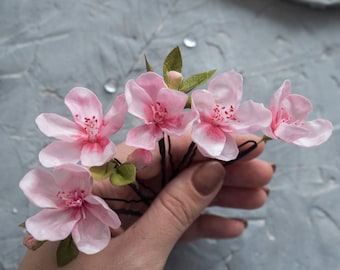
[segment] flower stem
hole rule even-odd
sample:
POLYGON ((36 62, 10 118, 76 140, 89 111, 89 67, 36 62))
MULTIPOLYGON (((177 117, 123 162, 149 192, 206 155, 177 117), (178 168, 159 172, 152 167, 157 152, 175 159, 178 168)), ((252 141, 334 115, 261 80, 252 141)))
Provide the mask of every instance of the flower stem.
POLYGON ((176 170, 174 170, 172 175, 171 179, 175 177, 180 171, 184 166, 185 165, 187 166, 191 164, 193 158, 196 152, 197 148, 196 144, 193 142, 191 142, 191 143, 189 146, 187 151, 183 157, 176 170), (188 164, 185 163, 189 162, 188 163, 188 164))
POLYGON ((162 183, 162 189, 166 184, 166 157, 165 146, 164 135, 163 137, 158 143, 159 145, 159 149, 161 157, 161 166, 162 180, 161 185, 162 183))
POLYGON ((257 148, 258 144, 259 143, 253 140, 249 140, 243 143, 238 146, 239 149, 244 146, 251 143, 252 145, 245 150, 241 152, 239 152, 238 156, 233 160, 232 160, 222 163, 225 166, 230 165, 242 158, 246 155, 253 151, 253 150, 257 148))

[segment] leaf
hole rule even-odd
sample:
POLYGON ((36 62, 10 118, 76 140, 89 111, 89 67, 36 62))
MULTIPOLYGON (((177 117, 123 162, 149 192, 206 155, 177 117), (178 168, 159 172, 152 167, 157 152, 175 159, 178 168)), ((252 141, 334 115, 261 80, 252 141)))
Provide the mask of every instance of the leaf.
POLYGON ((177 46, 168 54, 164 61, 163 66, 163 74, 165 82, 168 83, 168 77, 167 73, 170 71, 176 71, 180 73, 181 73, 182 69, 182 58, 180 50, 181 49, 177 46))
POLYGON ((146 55, 144 55, 144 56, 146 67, 147 72, 152 71, 154 71, 153 67, 150 65, 147 59, 146 55))
POLYGON ((60 267, 64 266, 69 263, 77 257, 79 253, 79 251, 74 242, 70 234, 66 239, 60 241, 60 242, 57 249, 57 265, 60 267))
POLYGON ((186 93, 188 92, 197 86, 205 82, 210 79, 210 77, 214 74, 216 70, 215 69, 206 72, 195 74, 184 80, 183 80, 182 84, 179 89, 181 91, 186 93))
POLYGON ((108 178, 112 173, 113 172, 116 165, 112 162, 108 162, 101 166, 94 166, 89 169, 93 178, 97 180, 103 180, 108 178))
POLYGON ((116 170, 110 177, 110 181, 113 185, 120 186, 127 185, 135 181, 136 177, 136 168, 134 164, 130 163, 124 163, 122 164, 116 168, 116 170))

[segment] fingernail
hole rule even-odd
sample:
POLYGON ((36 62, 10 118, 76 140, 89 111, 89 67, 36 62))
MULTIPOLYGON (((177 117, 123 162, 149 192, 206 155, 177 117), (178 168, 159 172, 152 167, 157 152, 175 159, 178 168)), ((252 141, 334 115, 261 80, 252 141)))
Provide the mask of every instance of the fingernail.
POLYGON ((270 190, 269 188, 265 187, 263 187, 263 189, 266 193, 268 197, 269 196, 270 190))
POLYGON ((272 163, 270 164, 273 170, 274 173, 276 170, 276 164, 274 163, 272 163))
POLYGON ((223 181, 225 172, 223 167, 220 163, 216 161, 211 161, 213 162, 206 163, 198 169, 197 169, 192 178, 192 183, 197 192, 204 196, 208 195, 215 191, 216 189, 220 187, 220 185, 223 181))
POLYGON ((242 222, 244 225, 245 230, 248 226, 248 221, 243 219, 236 218, 235 220, 242 222))

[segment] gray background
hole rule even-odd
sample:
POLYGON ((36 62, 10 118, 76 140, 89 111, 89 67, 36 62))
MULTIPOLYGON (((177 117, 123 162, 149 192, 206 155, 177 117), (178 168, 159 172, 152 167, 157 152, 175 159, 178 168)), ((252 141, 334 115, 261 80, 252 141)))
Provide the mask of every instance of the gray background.
MULTIPOLYGON (((176 45, 181 45, 184 62, 184 76, 216 68, 218 73, 231 69, 242 72, 245 80, 244 96, 268 104, 270 97, 285 79, 291 79, 294 93, 300 93, 310 98, 314 105, 314 111, 311 118, 320 117, 331 119, 335 127, 334 134, 328 142, 316 148, 305 149, 277 142, 270 142, 262 158, 277 163, 277 172, 270 185, 271 193, 267 204, 257 211, 248 211, 212 209, 224 215, 243 217, 249 219, 249 226, 241 238, 220 241, 204 240, 185 245, 179 245, 170 257, 167 269, 229 269, 236 270, 317 269, 340 270, 340 201, 339 148, 338 144, 340 117, 338 105, 340 98, 340 10, 332 4, 340 1, 296 1, 301 3, 273 0, 152 0, 144 1, 122 0, 117 1, 101 0, 84 0, 80 1, 58 0, 31 1, 27 0, 0 0, 0 171, 1 175, 0 190, 0 261, 3 269, 16 269, 25 249, 21 245, 23 231, 16 226, 35 211, 18 188, 18 182, 28 170, 39 165, 37 155, 40 149, 50 141, 37 130, 34 121, 39 112, 56 112, 64 115, 68 114, 63 103, 63 97, 73 86, 85 86, 96 92, 106 108, 116 95, 106 93, 103 88, 105 81, 111 78, 117 81, 118 93, 122 93, 125 82, 144 71, 143 53, 159 73, 164 56, 176 45), (183 38, 194 38, 197 42, 196 48, 188 48, 183 45, 183 38), (301 2, 308 2, 313 8, 301 2)), ((131 123, 120 134, 120 141, 131 123)))

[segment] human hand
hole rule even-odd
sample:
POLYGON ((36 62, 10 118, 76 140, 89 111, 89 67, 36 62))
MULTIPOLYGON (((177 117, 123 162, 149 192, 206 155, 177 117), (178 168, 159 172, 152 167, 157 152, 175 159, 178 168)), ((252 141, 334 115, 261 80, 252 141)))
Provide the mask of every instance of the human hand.
MULTIPOLYGON (((145 214, 137 220, 135 216, 127 215, 121 215, 123 229, 111 231, 113 236, 107 248, 95 255, 80 254, 75 260, 64 267, 64 269, 162 269, 171 250, 178 240, 186 241, 204 237, 215 238, 226 238, 239 236, 247 225, 245 221, 200 213, 207 207, 212 205, 248 209, 258 208, 266 201, 267 191, 263 187, 271 179, 273 171, 271 164, 255 158, 263 151, 263 143, 242 159, 224 168, 219 162, 209 160, 198 154, 194 157, 192 165, 177 175, 160 193, 149 208, 142 203, 129 203, 114 201, 108 201, 113 209, 128 209, 145 214)), ((49 242, 36 251, 28 251, 23 261, 20 269, 56 269, 55 251, 58 244, 49 242)), ((152 165, 138 172, 138 179, 158 192, 161 187, 157 186, 161 172, 160 166, 154 166, 160 163, 160 155, 155 153, 152 165)), ((94 189, 96 194, 105 198, 127 198, 131 195, 136 196, 132 189, 126 188, 116 188, 107 182, 98 182, 94 189)), ((172 138, 172 149, 174 162, 178 163, 185 152, 190 142, 190 138, 184 137, 178 139, 172 138)), ((124 145, 120 145, 117 152, 119 160, 124 161, 132 149, 124 145)), ((250 139, 260 140, 252 135, 237 137, 238 144, 250 139)))

